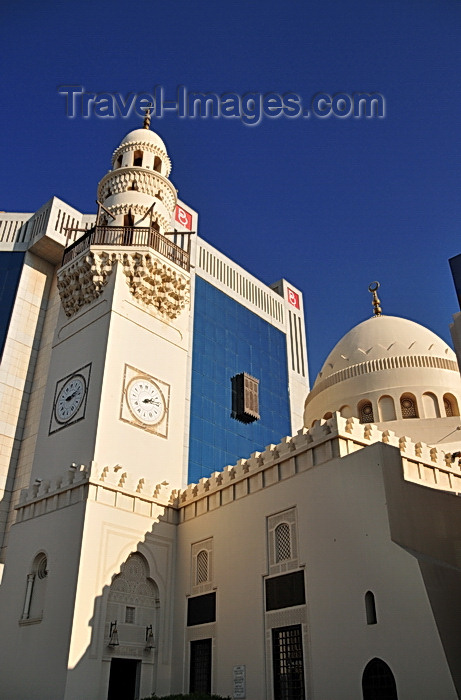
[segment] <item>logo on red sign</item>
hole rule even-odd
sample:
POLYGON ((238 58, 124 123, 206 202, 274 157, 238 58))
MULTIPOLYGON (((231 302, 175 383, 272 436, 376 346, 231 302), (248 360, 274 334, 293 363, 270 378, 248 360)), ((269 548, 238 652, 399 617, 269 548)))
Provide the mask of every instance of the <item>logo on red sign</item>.
POLYGON ((176 205, 175 220, 188 230, 192 230, 192 215, 178 205, 176 205))
POLYGON ((292 305, 298 309, 300 308, 299 297, 299 295, 289 288, 287 288, 288 302, 292 305))

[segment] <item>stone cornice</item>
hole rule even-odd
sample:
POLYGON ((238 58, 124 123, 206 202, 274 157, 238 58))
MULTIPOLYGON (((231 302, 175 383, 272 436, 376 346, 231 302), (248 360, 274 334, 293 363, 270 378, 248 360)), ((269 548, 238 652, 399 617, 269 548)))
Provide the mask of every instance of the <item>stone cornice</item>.
POLYGON ((99 251, 91 250, 82 254, 68 265, 60 269, 58 273, 57 283, 62 305, 67 316, 71 317, 83 307, 100 296, 116 263, 120 263, 132 296, 151 312, 165 319, 174 320, 190 302, 190 280, 189 276, 167 264, 156 254, 137 250, 127 251, 99 251))

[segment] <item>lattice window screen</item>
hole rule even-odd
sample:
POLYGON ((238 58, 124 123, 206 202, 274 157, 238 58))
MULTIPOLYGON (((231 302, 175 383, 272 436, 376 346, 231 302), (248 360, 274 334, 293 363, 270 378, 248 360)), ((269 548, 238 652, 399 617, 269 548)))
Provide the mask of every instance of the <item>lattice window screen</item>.
POLYGON ((208 552, 204 550, 198 552, 197 559, 196 584, 200 584, 208 581, 208 552))
POLYGON ((282 523, 276 527, 275 532, 276 563, 284 560, 291 559, 291 539, 290 528, 287 523, 282 523))
POLYGON ((268 551, 269 557, 269 570, 271 574, 287 572, 298 568, 298 537, 297 528, 296 507, 291 509, 272 515, 267 518, 268 551))
POLYGON ((361 405, 360 410, 360 421, 363 425, 363 423, 374 423, 374 417, 372 403, 368 402, 361 405))
POLYGON ((401 405, 402 415, 403 418, 413 418, 417 417, 416 407, 415 402, 412 398, 408 397, 402 397, 400 401, 401 405))
POLYGON ((213 537, 209 539, 193 544, 191 548, 191 586, 193 594, 205 593, 213 589, 213 537))

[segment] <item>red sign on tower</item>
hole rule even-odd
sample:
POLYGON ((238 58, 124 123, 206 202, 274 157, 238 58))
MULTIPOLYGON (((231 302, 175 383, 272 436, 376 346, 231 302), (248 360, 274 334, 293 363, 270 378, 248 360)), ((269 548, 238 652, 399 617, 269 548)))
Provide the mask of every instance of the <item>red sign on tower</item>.
POLYGON ((287 290, 288 302, 292 305, 298 309, 300 308, 299 297, 299 295, 291 289, 287 287, 287 290))
POLYGON ((175 214, 175 220, 185 228, 191 231, 192 227, 192 215, 177 204, 175 214))

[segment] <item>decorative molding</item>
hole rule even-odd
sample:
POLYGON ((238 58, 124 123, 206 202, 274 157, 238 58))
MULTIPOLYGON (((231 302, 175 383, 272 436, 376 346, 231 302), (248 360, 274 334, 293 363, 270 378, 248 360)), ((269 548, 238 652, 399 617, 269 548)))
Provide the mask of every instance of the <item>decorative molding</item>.
POLYGON ((317 381, 308 396, 305 403, 306 408, 312 399, 321 392, 331 386, 351 378, 365 374, 401 368, 406 370, 414 368, 426 368, 441 369, 450 371, 459 372, 457 361, 442 357, 426 355, 406 355, 400 356, 385 357, 356 364, 350 366, 337 371, 322 379, 320 373, 317 381))
POLYGON ((136 181, 138 188, 136 191, 155 197, 160 190, 163 196, 162 201, 165 207, 172 213, 176 205, 177 196, 176 190, 170 181, 160 173, 146 168, 132 167, 123 167, 114 171, 110 171, 103 177, 98 186, 98 200, 103 201, 110 196, 131 191, 132 180, 136 181))
POLYGON ((62 305, 67 316, 71 317, 83 307, 99 297, 108 281, 110 275, 115 264, 120 263, 132 296, 136 301, 162 317, 174 320, 190 302, 190 278, 166 264, 159 258, 151 253, 137 252, 102 252, 89 251, 77 258, 70 264, 59 271, 57 283, 62 305))

